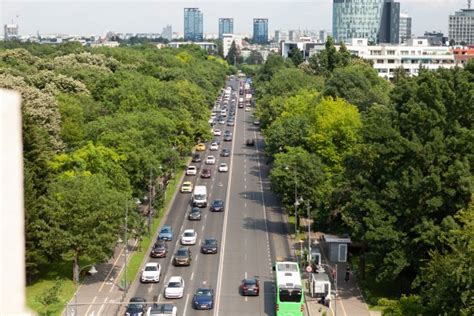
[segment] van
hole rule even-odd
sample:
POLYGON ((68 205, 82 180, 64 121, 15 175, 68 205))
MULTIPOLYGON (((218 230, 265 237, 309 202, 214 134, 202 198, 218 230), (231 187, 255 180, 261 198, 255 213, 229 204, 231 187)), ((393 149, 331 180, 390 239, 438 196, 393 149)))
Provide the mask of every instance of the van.
POLYGON ((202 207, 207 207, 207 187, 204 185, 199 185, 195 186, 192 199, 193 206, 202 207))

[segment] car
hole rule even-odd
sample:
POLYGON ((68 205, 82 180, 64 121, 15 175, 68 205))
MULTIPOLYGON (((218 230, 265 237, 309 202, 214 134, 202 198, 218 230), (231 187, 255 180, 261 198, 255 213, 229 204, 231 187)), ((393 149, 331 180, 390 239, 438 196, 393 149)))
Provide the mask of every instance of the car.
POLYGON ((215 123, 215 120, 212 116, 208 121, 209 124, 212 125, 215 123))
POLYGON ((246 145, 249 146, 253 146, 255 145, 255 141, 252 137, 251 139, 247 139, 246 141, 246 145))
POLYGON ((164 240, 171 241, 173 238, 173 232, 170 225, 164 225, 160 231, 159 234, 159 239, 164 240))
POLYGON ((259 283, 258 279, 254 278, 249 278, 242 280, 240 287, 241 294, 244 296, 252 295, 254 296, 258 296, 259 294, 259 283))
POLYGON ((223 133, 225 134, 224 135, 223 137, 224 141, 232 141, 232 132, 228 131, 227 131, 223 133))
POLYGON ((229 121, 227 122, 227 126, 234 126, 235 124, 234 120, 229 121))
POLYGON ((257 126, 260 125, 260 121, 258 120, 254 120, 253 124, 257 126))
POLYGON ((221 199, 214 199, 211 203, 210 207, 210 211, 219 212, 224 211, 224 201, 221 199))
POLYGON ((222 130, 216 129, 213 130, 213 135, 216 136, 221 136, 222 132, 220 131, 222 130))
POLYGON ((186 229, 181 236, 181 244, 184 245, 195 245, 197 240, 197 232, 193 229, 186 229))
POLYGON ((228 172, 229 169, 227 163, 220 163, 218 169, 219 172, 228 172))
POLYGON ((196 175, 197 173, 197 167, 192 165, 190 166, 188 166, 186 170, 186 174, 187 176, 196 175))
POLYGON ((245 110, 246 112, 250 112, 251 110, 251 108, 250 107, 246 107, 245 110))
POLYGON ((176 266, 188 266, 190 265, 192 260, 191 253, 190 249, 187 247, 181 247, 175 252, 173 260, 173 264, 176 266))
POLYGON ((197 154, 194 154, 192 158, 192 162, 201 162, 201 157, 200 155, 196 153, 197 154))
POLYGON ((215 144, 220 145, 220 140, 217 138, 214 138, 214 140, 213 138, 211 142, 213 143, 217 143, 215 144))
POLYGON ((225 122, 225 118, 221 117, 218 122, 220 124, 225 124, 226 120, 225 122))
POLYGON ((146 301, 144 298, 140 297, 132 297, 129 302, 126 309, 125 314, 127 316, 143 316, 146 310, 146 301))
POLYGON ((181 276, 171 276, 165 288, 164 293, 164 297, 167 298, 182 298, 184 294, 185 283, 184 280, 181 276))
POLYGON ((211 178, 211 169, 207 168, 203 168, 201 172, 201 178, 211 178))
POLYGON ((220 156, 223 157, 229 157, 230 155, 230 150, 226 148, 225 148, 221 150, 220 156))
POLYGON ((218 251, 218 243, 216 239, 211 237, 205 237, 201 244, 201 253, 206 254, 216 254, 218 251))
POLYGON ((140 282, 144 283, 151 282, 156 283, 160 281, 161 271, 161 267, 159 263, 155 262, 150 262, 148 263, 147 263, 142 271, 140 279, 140 282))
POLYGON ((205 161, 205 164, 209 165, 217 163, 216 162, 216 160, 215 156, 210 155, 209 157, 208 155, 205 161))
POLYGON ((164 303, 166 304, 154 304, 153 306, 149 307, 148 308, 146 315, 149 316, 176 316, 177 314, 177 307, 172 304, 168 304, 164 303))
POLYGON ((195 293, 193 297, 192 304, 193 308, 199 310, 208 310, 213 309, 214 305, 214 293, 212 289, 208 288, 198 288, 195 293))
POLYGON ((165 241, 159 239, 159 240, 156 241, 151 250, 150 255, 153 258, 162 258, 166 257, 168 251, 168 247, 165 241))
POLYGON ((216 143, 218 142, 212 142, 210 146, 210 150, 213 151, 214 151, 218 150, 218 146, 220 146, 216 143))
POLYGON ((196 151, 205 151, 206 149, 206 145, 203 143, 198 143, 200 144, 196 145, 196 151))
POLYGON ((188 214, 188 219, 191 220, 201 220, 201 211, 199 207, 192 207, 188 214))
POLYGON ((193 185, 191 181, 184 181, 181 186, 180 191, 182 193, 192 193, 193 187, 193 185))

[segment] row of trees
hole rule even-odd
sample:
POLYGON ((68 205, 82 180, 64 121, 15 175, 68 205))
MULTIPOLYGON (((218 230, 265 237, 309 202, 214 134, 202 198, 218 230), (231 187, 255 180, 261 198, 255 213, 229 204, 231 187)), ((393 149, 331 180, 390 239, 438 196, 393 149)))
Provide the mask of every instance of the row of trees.
POLYGON ((421 70, 418 77, 407 78, 402 71, 398 72, 393 83, 383 81, 369 64, 349 54, 343 45, 339 51, 329 39, 324 51, 299 64, 297 58, 284 59, 277 55, 270 56, 255 76, 257 95, 257 114, 261 120, 266 140, 266 151, 273 164, 271 175, 272 186, 288 210, 293 210, 295 192, 309 202, 316 229, 350 234, 358 246, 356 259, 353 263, 358 269, 363 280, 377 282, 380 288, 390 288, 390 294, 412 294, 391 305, 385 312, 390 315, 440 314, 453 315, 467 315, 474 312, 473 275, 474 252, 472 235, 474 222, 472 195, 473 191, 474 139, 474 64, 470 63, 463 69, 430 71, 421 70))
POLYGON ((148 188, 150 172, 159 176, 170 175, 181 163, 181 157, 187 155, 196 141, 210 138, 207 122, 210 107, 224 81, 229 68, 224 60, 211 56, 193 45, 180 49, 157 49, 151 46, 88 49, 73 43, 53 47, 33 44, 4 43, 0 48, 0 87, 20 91, 22 98, 25 180, 26 234, 27 274, 30 278, 47 268, 48 263, 64 260, 73 263, 74 278, 78 277, 80 263, 97 263, 106 260, 112 253, 117 239, 123 234, 125 209, 129 210, 128 222, 131 234, 140 235, 143 231, 143 222, 131 197, 143 197, 148 188))

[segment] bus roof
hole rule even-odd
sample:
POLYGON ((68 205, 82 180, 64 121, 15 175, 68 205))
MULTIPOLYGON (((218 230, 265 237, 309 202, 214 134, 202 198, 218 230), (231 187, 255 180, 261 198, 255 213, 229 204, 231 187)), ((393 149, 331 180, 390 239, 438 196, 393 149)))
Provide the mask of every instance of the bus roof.
POLYGON ((278 288, 302 288, 301 276, 299 270, 298 263, 294 262, 285 261, 283 262, 276 262, 275 267, 277 283, 278 288))

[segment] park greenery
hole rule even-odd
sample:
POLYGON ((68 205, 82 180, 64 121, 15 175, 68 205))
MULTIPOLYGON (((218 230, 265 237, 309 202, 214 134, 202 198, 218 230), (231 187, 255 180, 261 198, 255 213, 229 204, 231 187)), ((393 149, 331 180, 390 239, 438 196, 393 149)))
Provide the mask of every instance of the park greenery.
POLYGON ((278 55, 270 55, 254 76, 257 99, 256 115, 260 120, 266 143, 267 160, 272 166, 270 177, 273 190, 278 193, 290 216, 294 213, 295 195, 303 198, 303 205, 298 208, 298 218, 307 216, 307 206, 314 221, 314 229, 325 232, 348 233, 353 241, 350 260, 362 284, 369 304, 384 306, 386 315, 472 315, 474 311, 474 235, 473 167, 474 163, 474 63, 467 64, 464 68, 430 71, 421 68, 418 77, 407 77, 403 71, 398 71, 392 82, 380 78, 370 64, 350 54, 343 44, 338 51, 330 39, 321 53, 312 56, 305 62, 295 50, 287 60, 278 55))
MULTIPOLYGON (((233 71, 224 60, 191 45, 178 49, 165 48, 159 49, 149 44, 115 48, 88 48, 76 43, 68 43, 56 46, 5 42, 0 45, 0 87, 18 91, 22 96, 24 167, 26 255, 26 271, 28 283, 33 285, 43 278, 57 278, 49 273, 52 266, 69 266, 68 272, 59 278, 79 279, 81 267, 106 261, 113 253, 117 240, 125 234, 124 213, 128 208, 128 236, 138 236, 144 232, 145 222, 134 202, 148 194, 150 182, 157 187, 176 173, 196 142, 209 139, 211 135, 207 122, 213 102, 224 84, 225 76, 233 71)), ((53 296, 42 293, 37 299, 41 306, 55 303, 65 287, 55 282, 53 296)), ((163 202, 159 194, 154 202, 158 204, 163 202)))

